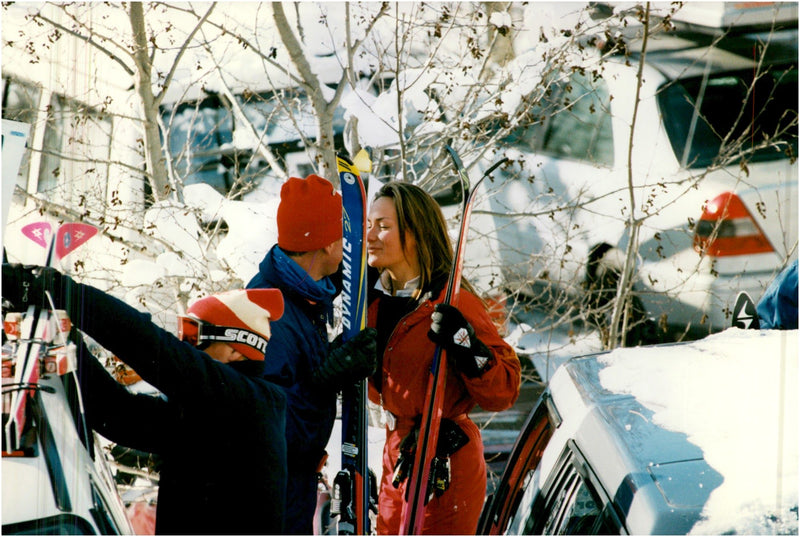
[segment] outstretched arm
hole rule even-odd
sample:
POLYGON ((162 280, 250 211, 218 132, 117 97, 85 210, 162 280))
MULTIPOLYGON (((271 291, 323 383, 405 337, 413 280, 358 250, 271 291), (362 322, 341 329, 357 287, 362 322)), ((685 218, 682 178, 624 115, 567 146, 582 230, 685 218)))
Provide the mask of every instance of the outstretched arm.
MULTIPOLYGON (((239 375, 233 369, 217 362, 203 352, 182 341, 153 323, 149 314, 141 312, 122 301, 92 286, 79 283, 51 268, 3 264, 2 291, 4 297, 23 309, 34 304, 49 308, 45 291, 51 294, 56 309, 66 310, 73 324, 136 370, 142 378, 171 398, 178 400, 211 400, 219 394, 219 386, 231 383, 232 377, 239 375)), ((244 398, 250 392, 244 391, 239 394, 244 398)))
POLYGON ((112 441, 125 446, 155 453, 161 452, 160 446, 168 431, 169 409, 166 400, 157 396, 131 393, 108 373, 87 347, 80 335, 74 330, 77 337, 72 338, 78 345, 78 374, 81 391, 89 427, 112 441))

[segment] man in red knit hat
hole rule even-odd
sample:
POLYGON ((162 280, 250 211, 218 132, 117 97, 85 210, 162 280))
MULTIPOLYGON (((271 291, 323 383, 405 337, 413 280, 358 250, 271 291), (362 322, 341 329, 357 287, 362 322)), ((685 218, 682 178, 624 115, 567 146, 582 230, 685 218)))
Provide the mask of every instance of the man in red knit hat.
POLYGON ((291 178, 282 185, 280 203, 277 211, 278 241, 266 254, 248 288, 278 288, 285 298, 284 316, 271 324, 272 333, 265 357, 265 378, 283 387, 287 397, 286 433, 288 468, 285 529, 286 534, 312 535, 319 471, 336 416, 336 393, 344 386, 371 375, 375 369, 375 330, 367 329, 342 345, 340 338, 329 344, 328 327, 333 317, 333 300, 340 291, 341 277, 339 270, 343 254, 342 199, 328 180, 312 174, 305 179, 291 178))
POLYGON ((159 390, 165 397, 131 393, 114 379, 92 355, 77 333, 70 336, 78 346, 78 374, 89 427, 120 445, 152 453, 160 456, 159 483, 155 527, 156 534, 229 535, 283 533, 287 472, 285 439, 286 398, 280 388, 262 378, 264 350, 272 346, 270 325, 283 313, 283 299, 277 290, 235 290, 202 298, 189 307, 188 316, 180 318, 178 338, 152 323, 150 316, 91 286, 79 283, 52 268, 2 265, 2 296, 23 312, 30 304, 50 308, 46 292, 52 297, 54 308, 66 310, 75 328, 88 335, 135 370, 145 380, 159 390))

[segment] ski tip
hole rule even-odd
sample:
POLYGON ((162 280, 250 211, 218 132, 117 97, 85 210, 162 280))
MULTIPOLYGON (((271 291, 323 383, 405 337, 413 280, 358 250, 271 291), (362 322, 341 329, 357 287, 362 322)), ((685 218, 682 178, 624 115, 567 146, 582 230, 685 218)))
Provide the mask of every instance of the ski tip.
POLYGON ((339 159, 343 161, 352 166, 354 164, 351 160, 348 155, 342 152, 337 152, 336 155, 337 159, 339 159))
POLYGON ((365 173, 370 173, 372 170, 372 164, 370 155, 367 149, 363 148, 356 154, 353 160, 353 164, 357 167, 360 172, 365 173))
POLYGON ((55 246, 57 259, 61 259, 81 246, 98 233, 98 228, 90 224, 79 222, 62 224, 57 230, 55 246))
POLYGON ((460 169, 463 168, 463 164, 460 158, 454 149, 448 144, 444 144, 444 149, 448 152, 456 167, 460 169))
POLYGON ((50 223, 46 221, 42 221, 40 222, 36 222, 25 225, 21 230, 23 235, 42 247, 47 249, 52 233, 52 227, 50 223))
POLYGON ((759 329, 760 325, 756 309, 756 305, 747 292, 741 291, 737 296, 733 312, 732 323, 732 327, 743 329, 759 329))

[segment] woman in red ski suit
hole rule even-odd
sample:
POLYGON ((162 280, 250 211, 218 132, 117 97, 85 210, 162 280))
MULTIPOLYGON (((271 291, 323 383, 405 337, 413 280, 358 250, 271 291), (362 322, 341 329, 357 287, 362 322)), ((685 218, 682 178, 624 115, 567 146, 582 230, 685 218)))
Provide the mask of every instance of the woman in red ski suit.
POLYGON ((391 182, 381 188, 371 205, 367 233, 368 263, 381 274, 371 292, 367 326, 377 328, 379 367, 370 382, 370 399, 387 410, 387 432, 379 497, 377 534, 399 534, 408 478, 394 486, 393 477, 403 441, 419 424, 425 401, 430 368, 437 343, 443 345, 448 361, 442 428, 454 425, 462 441, 449 446, 456 449, 450 456, 450 485, 442 494, 434 497, 425 507, 423 534, 475 534, 485 496, 486 474, 480 431, 467 415, 476 404, 489 411, 506 410, 517 400, 520 383, 520 363, 512 348, 500 337, 481 300, 472 293, 468 283, 463 282, 456 307, 441 306, 452 261, 452 249, 441 210, 434 200, 420 188, 407 183, 391 182))

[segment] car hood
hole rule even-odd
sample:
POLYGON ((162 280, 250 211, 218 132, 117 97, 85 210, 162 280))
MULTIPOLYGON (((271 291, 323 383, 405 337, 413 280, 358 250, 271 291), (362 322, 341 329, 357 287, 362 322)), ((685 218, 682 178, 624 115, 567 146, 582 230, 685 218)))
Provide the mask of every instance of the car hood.
MULTIPOLYGON (((774 516, 777 524, 797 524, 798 480, 798 331, 744 331, 733 328, 698 341, 659 346, 630 348, 568 361, 554 376, 552 385, 569 383, 589 415, 594 414, 606 427, 584 427, 583 442, 601 440, 598 430, 611 431, 609 442, 615 442, 619 460, 590 461, 608 484, 637 478, 640 486, 654 482, 668 504, 675 507, 702 506, 701 518, 692 531, 700 533, 764 533, 764 515, 774 516)), ((558 407, 578 406, 576 401, 560 403, 553 397, 558 407)))

